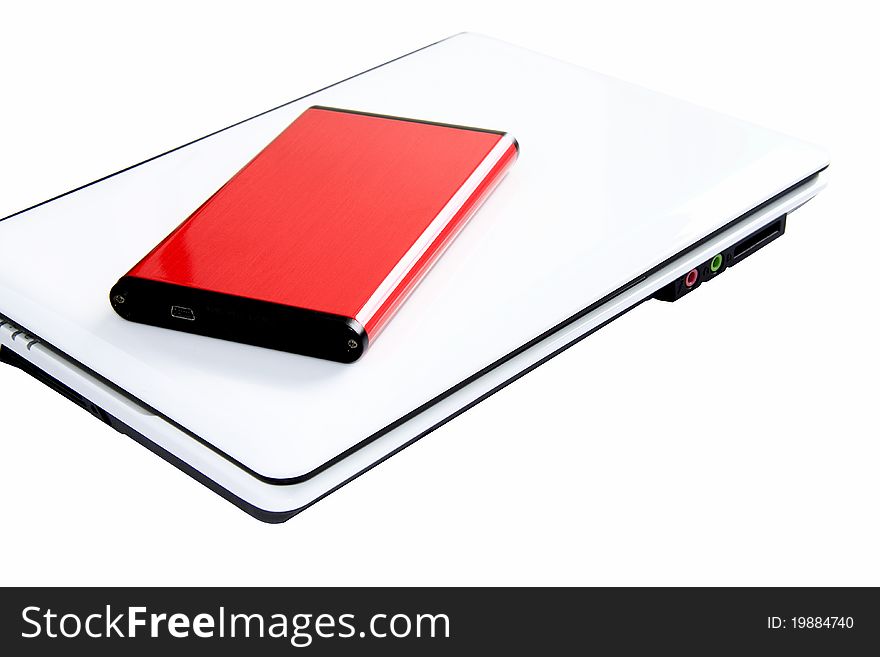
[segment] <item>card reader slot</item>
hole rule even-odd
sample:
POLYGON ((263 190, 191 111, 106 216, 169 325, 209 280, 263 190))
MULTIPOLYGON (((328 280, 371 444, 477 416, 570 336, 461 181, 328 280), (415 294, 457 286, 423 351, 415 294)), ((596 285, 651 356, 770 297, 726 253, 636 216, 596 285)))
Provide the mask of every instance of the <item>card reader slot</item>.
POLYGON ((750 255, 770 242, 783 233, 785 217, 784 216, 749 236, 738 243, 734 247, 732 261, 734 263, 750 255))

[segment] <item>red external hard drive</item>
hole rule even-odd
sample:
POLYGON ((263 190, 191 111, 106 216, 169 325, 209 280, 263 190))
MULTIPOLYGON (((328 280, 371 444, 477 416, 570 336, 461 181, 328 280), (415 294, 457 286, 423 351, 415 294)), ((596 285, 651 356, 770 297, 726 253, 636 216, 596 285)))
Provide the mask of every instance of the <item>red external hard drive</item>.
POLYGON ((132 321, 343 362, 356 361, 517 158, 518 145, 511 135, 497 131, 317 106, 309 108, 131 270, 110 290, 111 305, 121 317, 132 321))

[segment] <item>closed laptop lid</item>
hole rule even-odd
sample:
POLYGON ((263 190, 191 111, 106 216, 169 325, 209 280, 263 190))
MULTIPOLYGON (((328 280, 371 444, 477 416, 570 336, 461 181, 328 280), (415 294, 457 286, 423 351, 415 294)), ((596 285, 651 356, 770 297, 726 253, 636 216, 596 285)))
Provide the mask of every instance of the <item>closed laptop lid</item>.
POLYGON ((453 37, 198 141, 88 187, 0 222, 0 312, 260 477, 280 481, 304 477, 674 255, 827 165, 825 153, 804 142, 486 37, 466 34, 453 37), (347 365, 124 322, 111 309, 106 296, 113 283, 308 107, 317 104, 461 125, 500 127, 516 135, 521 147, 519 162, 360 361, 347 365))

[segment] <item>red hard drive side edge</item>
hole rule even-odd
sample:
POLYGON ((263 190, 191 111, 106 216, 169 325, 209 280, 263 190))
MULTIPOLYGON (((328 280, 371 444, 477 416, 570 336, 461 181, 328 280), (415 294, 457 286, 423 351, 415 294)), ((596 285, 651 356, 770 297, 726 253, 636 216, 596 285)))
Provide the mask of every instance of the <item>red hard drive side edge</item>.
POLYGON ((388 298, 370 318, 364 322, 364 328, 370 340, 374 340, 439 258, 498 185, 517 159, 519 150, 518 144, 515 140, 469 197, 435 240, 408 273, 388 298))

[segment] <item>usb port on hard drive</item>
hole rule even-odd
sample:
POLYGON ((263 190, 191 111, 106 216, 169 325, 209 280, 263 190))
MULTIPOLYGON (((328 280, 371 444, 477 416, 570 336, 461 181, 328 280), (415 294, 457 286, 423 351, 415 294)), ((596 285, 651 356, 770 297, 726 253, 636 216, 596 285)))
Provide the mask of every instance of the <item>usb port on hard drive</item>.
POLYGON ((189 321, 193 321, 196 319, 194 311, 191 308, 179 306, 173 305, 175 306, 171 306, 171 315, 173 318, 185 320, 189 321))

